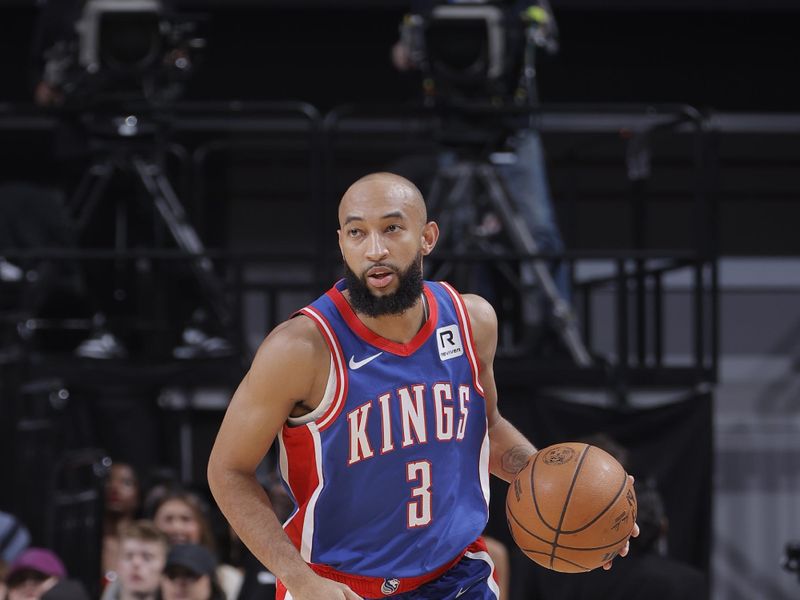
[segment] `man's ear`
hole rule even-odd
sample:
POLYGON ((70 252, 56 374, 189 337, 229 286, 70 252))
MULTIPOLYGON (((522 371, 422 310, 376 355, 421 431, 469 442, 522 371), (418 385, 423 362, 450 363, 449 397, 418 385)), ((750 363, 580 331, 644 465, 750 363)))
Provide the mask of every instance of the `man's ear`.
POLYGON ((438 240, 440 232, 438 226, 435 221, 430 221, 423 227, 422 236, 422 244, 421 250, 423 255, 427 255, 432 252, 438 240))

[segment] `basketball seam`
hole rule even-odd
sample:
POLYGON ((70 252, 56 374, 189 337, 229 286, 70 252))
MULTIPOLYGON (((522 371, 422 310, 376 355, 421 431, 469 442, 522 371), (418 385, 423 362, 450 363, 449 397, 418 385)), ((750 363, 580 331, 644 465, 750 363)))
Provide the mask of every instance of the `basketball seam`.
POLYGON ((536 497, 534 481, 534 474, 536 466, 539 456, 542 453, 537 452, 534 458, 534 461, 530 473, 530 486, 531 496, 538 516, 540 521, 548 528, 555 532, 557 530, 547 522, 544 518, 539 508, 538 502, 536 497))
POLYGON ((563 545, 559 544, 558 547, 566 550, 583 551, 594 551, 613 547, 618 546, 628 539, 628 534, 620 539, 606 545, 599 546, 595 547, 575 547, 563 545))
MULTIPOLYGON (((580 564, 561 557, 557 555, 555 558, 564 562, 586 570, 586 571, 590 571, 593 569, 580 564)), ((520 547, 520 549, 527 553, 536 554, 541 554, 547 556, 549 553, 531 549, 528 549, 520 547)))
POLYGON ((558 526, 555 532, 555 536, 552 543, 553 547, 550 562, 550 567, 553 568, 553 564, 558 543, 558 539, 561 533, 561 529, 569 504, 570 499, 583 463, 588 453, 590 446, 587 445, 584 449, 582 453, 575 469, 570 487, 567 493, 558 526))
POLYGON ((623 477, 622 486, 605 509, 604 509, 590 521, 583 526, 577 529, 568 531, 562 531, 561 533, 569 535, 582 531, 589 527, 602 517, 616 502, 625 489, 627 482, 628 475, 624 472, 623 477))
MULTIPOLYGON (((545 539, 527 528, 524 524, 520 522, 509 506, 507 500, 506 502, 507 514, 512 517, 519 527, 527 533, 533 537, 549 545, 553 545, 553 542, 545 539)), ((513 537, 513 530, 512 535, 513 537)))
MULTIPOLYGON (((620 544, 629 538, 628 534, 619 539, 609 544, 595 547, 576 547, 559 544, 553 541, 549 541, 527 528, 516 516, 513 512, 507 500, 506 505, 507 516, 510 516, 519 527, 531 536, 540 541, 549 545, 568 550, 585 551, 594 551, 612 547, 620 544)), ((513 530, 511 530, 512 537, 516 540, 513 530)), ((538 552, 544 554, 549 554, 542 552, 538 552)))

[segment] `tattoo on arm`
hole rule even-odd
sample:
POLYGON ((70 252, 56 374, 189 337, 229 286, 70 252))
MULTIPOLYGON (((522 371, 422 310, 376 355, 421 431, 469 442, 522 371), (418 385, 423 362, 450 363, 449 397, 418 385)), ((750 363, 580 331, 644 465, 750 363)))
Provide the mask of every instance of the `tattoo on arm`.
POLYGON ((531 448, 524 445, 517 445, 506 451, 501 458, 501 465, 503 470, 510 474, 515 475, 524 468, 532 454, 531 448))

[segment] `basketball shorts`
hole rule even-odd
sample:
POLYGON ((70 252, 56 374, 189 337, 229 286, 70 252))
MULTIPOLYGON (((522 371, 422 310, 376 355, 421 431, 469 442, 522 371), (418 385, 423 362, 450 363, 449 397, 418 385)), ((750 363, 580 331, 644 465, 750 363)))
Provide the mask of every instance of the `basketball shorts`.
POLYGON ((439 578, 409 592, 390 597, 399 600, 498 600, 500 595, 498 586, 494 576, 494 566, 488 554, 485 550, 474 552, 468 551, 458 563, 439 578))
MULTIPOLYGON (((407 600, 499 600, 500 594, 494 571, 494 565, 481 539, 468 548, 461 560, 439 577, 411 591, 394 594, 362 596, 371 600, 384 599, 407 600)), ((292 600, 292 596, 279 581, 276 600, 292 600)))

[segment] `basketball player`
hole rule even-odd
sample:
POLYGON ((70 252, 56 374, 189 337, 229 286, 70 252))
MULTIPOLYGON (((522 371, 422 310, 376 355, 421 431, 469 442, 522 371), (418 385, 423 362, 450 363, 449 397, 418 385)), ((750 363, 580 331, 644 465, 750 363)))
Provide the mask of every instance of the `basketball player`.
POLYGON ((355 182, 340 200, 338 241, 345 265, 345 279, 269 334, 232 399, 211 454, 208 471, 210 487, 222 511, 246 545, 279 579, 278 599, 314 600, 398 597, 409 600, 426 598, 494 599, 499 597, 491 560, 480 537, 488 518, 489 472, 510 482, 536 450, 498 411, 493 365, 497 334, 497 318, 490 304, 476 295, 461 296, 446 283, 422 282, 422 261, 435 247, 438 235, 437 223, 428 221, 423 197, 411 182, 391 173, 374 173, 355 182), (253 472, 277 436, 281 474, 297 508, 282 528, 253 472))

